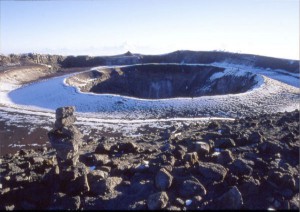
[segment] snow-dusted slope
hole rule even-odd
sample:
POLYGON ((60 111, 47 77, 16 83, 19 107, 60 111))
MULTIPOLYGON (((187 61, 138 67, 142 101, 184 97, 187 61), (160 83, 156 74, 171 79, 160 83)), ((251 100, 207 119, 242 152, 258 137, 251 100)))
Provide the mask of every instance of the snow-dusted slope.
POLYGON ((300 74, 298 73, 293 73, 280 69, 274 69, 266 68, 268 69, 254 67, 250 65, 232 63, 224 61, 225 62, 215 62, 211 64, 218 67, 227 68, 229 68, 242 70, 246 70, 253 73, 263 75, 276 80, 280 81, 289 85, 294 86, 299 88, 300 86, 300 78, 299 80, 300 74))
POLYGON ((69 86, 65 83, 66 79, 69 75, 49 79, 25 85, 17 89, 12 82, 5 85, 0 85, 0 104, 19 110, 30 111, 52 112, 58 107, 69 105, 75 105, 80 117, 95 117, 103 119, 143 119, 175 117, 208 117, 212 116, 227 117, 234 117, 242 115, 246 115, 257 114, 265 112, 290 111, 298 108, 299 94, 299 89, 295 87, 270 78, 264 75, 271 75, 281 79, 280 76, 284 76, 283 81, 287 81, 293 85, 297 84, 294 76, 290 76, 276 71, 257 69, 251 67, 232 65, 224 63, 213 65, 227 68, 223 73, 218 73, 211 77, 212 81, 225 75, 245 75, 249 71, 256 74, 257 85, 251 90, 244 93, 212 96, 205 96, 194 98, 176 98, 170 99, 148 100, 108 94, 99 94, 83 93, 74 87, 69 86))

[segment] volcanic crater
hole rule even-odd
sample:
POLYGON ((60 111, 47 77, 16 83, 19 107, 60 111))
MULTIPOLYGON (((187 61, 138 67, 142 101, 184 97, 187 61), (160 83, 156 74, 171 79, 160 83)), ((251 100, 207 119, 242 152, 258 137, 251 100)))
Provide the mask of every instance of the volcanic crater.
POLYGON ((145 99, 159 99, 185 97, 196 97, 216 95, 235 94, 245 92, 249 90, 256 85, 255 74, 247 73, 244 75, 224 75, 225 68, 203 65, 169 64, 141 64, 123 67, 118 67, 102 68, 99 70, 93 70, 75 75, 68 78, 66 82, 70 85, 76 86, 83 92, 90 92, 100 94, 114 94, 145 99))

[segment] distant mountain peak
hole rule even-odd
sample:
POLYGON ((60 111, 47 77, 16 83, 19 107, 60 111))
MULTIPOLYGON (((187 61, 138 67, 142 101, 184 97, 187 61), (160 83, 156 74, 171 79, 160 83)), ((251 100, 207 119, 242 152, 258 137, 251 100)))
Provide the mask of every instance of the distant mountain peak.
POLYGON ((128 51, 123 55, 126 56, 133 56, 133 54, 129 51, 128 51))

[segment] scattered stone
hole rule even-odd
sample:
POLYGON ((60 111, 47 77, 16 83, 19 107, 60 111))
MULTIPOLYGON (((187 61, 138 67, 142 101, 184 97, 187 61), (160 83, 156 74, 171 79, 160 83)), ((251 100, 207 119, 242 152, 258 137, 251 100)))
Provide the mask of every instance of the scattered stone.
POLYGON ((207 128, 210 129, 216 129, 220 128, 220 124, 214 121, 212 121, 208 124, 207 128))
POLYGON ((243 197, 253 196, 257 195, 257 194, 259 191, 260 182, 252 177, 247 177, 246 179, 245 177, 238 187, 239 191, 243 194, 243 197))
POLYGON ((108 155, 104 154, 93 154, 92 156, 92 160, 93 164, 100 166, 108 164, 110 161, 108 157, 108 155))
POLYGON ((199 141, 197 142, 195 142, 194 147, 195 145, 195 150, 198 154, 200 156, 209 154, 210 150, 210 145, 208 143, 199 141))
POLYGON ((215 148, 228 148, 235 147, 236 145, 233 139, 229 138, 223 138, 221 139, 217 139, 214 143, 215 148))
POLYGON ((41 157, 33 157, 29 158, 30 163, 33 165, 41 165, 44 161, 45 160, 41 157))
POLYGON ((105 190, 107 191, 111 191, 122 182, 122 178, 118 177, 108 177, 105 181, 105 190))
POLYGON ((96 195, 114 194, 115 192, 115 188, 122 183, 122 178, 118 177, 108 177, 105 179, 100 179, 102 178, 96 179, 92 179, 93 181, 92 180, 90 184, 91 189, 90 192, 96 195))
POLYGON ((113 145, 112 145, 110 150, 113 152, 122 153, 136 153, 138 150, 138 148, 136 144, 132 142, 123 142, 125 143, 120 143, 113 145))
POLYGON ((170 187, 172 185, 173 177, 166 169, 162 168, 163 169, 160 169, 158 173, 156 175, 155 180, 155 184, 158 189, 164 191, 170 187))
POLYGON ((184 160, 190 164, 196 164, 194 163, 198 162, 198 156, 197 152, 191 152, 193 153, 189 153, 185 154, 184 159, 184 160))
POLYGON ((262 136, 260 132, 255 132, 251 133, 249 137, 249 141, 252 143, 262 143, 264 141, 264 137, 262 136))
MULTIPOLYGON (((77 171, 72 170, 73 173, 69 173, 72 175, 73 179, 70 181, 69 182, 64 179, 61 181, 65 182, 65 188, 63 189, 66 193, 74 195, 79 195, 87 192, 91 189, 90 188, 87 178, 87 172, 85 167, 85 171, 82 171, 83 168, 76 168, 78 167, 74 168, 79 170, 80 171, 75 170, 77 171), (76 172, 79 172, 77 175, 76 172)), ((62 173, 61 175, 63 175, 62 173)))
POLYGON ((81 199, 80 201, 80 196, 69 196, 63 193, 57 193, 59 194, 54 194, 53 202, 51 205, 50 210, 78 210, 80 209, 81 199))
POLYGON ((181 145, 177 145, 174 151, 173 152, 174 155, 177 159, 182 160, 184 157, 187 151, 187 148, 181 145))
POLYGON ((206 178, 212 181, 214 181, 218 182, 223 181, 227 173, 227 171, 222 165, 208 162, 209 163, 199 162, 197 168, 200 174, 206 178))
POLYGON ((12 174, 24 173, 24 170, 19 167, 19 166, 14 163, 8 163, 7 166, 7 168, 11 175, 12 174))
POLYGON ((94 171, 90 171, 87 176, 88 178, 88 182, 92 183, 93 182, 97 181, 101 179, 106 179, 108 176, 108 172, 107 172, 100 170, 92 170, 94 171))
POLYGON ((162 209, 166 207, 169 199, 167 193, 165 192, 158 192, 153 194, 148 197, 147 206, 148 204, 148 209, 153 210, 157 210, 162 209))
POLYGON ((275 188, 280 188, 282 192, 283 190, 284 189, 296 190, 296 183, 292 175, 288 174, 289 173, 284 173, 274 170, 270 170, 268 174, 267 182, 270 184, 275 186, 275 188))
POLYGON ((232 188, 214 201, 215 207, 215 209, 232 210, 240 210, 243 204, 243 200, 242 196, 240 192, 236 186, 235 186, 232 188))
POLYGON ((253 170, 249 164, 254 165, 252 161, 252 163, 249 161, 242 159, 235 159, 233 163, 229 165, 229 168, 232 173, 238 176, 245 175, 252 175, 253 170))
POLYGON ((206 141, 213 140, 215 140, 222 137, 223 136, 219 133, 213 132, 209 132, 205 134, 204 133, 203 137, 206 141))
POLYGON ((232 162, 233 162, 234 159, 230 150, 223 150, 225 151, 221 151, 219 155, 217 157, 217 162, 222 165, 226 166, 232 162))
POLYGON ((183 181, 178 190, 180 195, 184 198, 189 198, 195 196, 193 195, 198 195, 203 196, 206 194, 206 190, 204 186, 194 177, 190 177, 189 179, 183 181))
POLYGON ((258 148, 261 153, 270 154, 274 154, 279 153, 283 151, 283 149, 280 145, 280 142, 272 141, 273 142, 269 141, 266 141, 262 143, 258 146, 258 148))
POLYGON ((95 150, 95 153, 102 154, 109 154, 111 150, 111 145, 106 143, 100 143, 95 150))
POLYGON ((180 198, 176 198, 175 200, 176 204, 180 206, 184 206, 185 204, 184 200, 183 200, 180 198))
POLYGON ((222 130, 221 134, 224 135, 230 136, 231 134, 231 126, 226 124, 223 124, 221 127, 221 132, 222 130))

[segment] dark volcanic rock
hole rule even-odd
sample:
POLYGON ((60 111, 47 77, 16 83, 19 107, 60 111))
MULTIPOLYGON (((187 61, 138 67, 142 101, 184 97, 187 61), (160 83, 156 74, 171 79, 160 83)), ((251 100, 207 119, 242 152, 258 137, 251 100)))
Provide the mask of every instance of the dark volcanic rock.
POLYGON ((80 197, 78 196, 69 196, 63 193, 56 193, 58 194, 54 194, 53 201, 49 209, 50 210, 79 210, 81 202, 80 197))
POLYGON ((191 152, 193 153, 189 153, 185 154, 184 159, 185 161, 191 164, 196 164, 194 163, 198 162, 198 156, 197 152, 191 152))
POLYGON ((110 193, 114 192, 116 186, 117 186, 122 182, 122 178, 118 177, 108 177, 103 179, 100 175, 98 179, 94 179, 97 177, 95 176, 92 177, 88 178, 91 179, 91 183, 90 187, 91 193, 95 194, 96 195, 103 195, 106 193, 110 193))
POLYGON ((249 141, 252 143, 262 143, 264 141, 264 137, 262 136, 260 132, 255 132, 251 133, 249 137, 249 141))
POLYGON ((219 129, 220 128, 220 124, 218 122, 212 121, 208 124, 207 128, 210 129, 219 129))
POLYGON ((252 198, 256 196, 259 191, 260 182, 252 177, 250 177, 243 179, 243 180, 238 187, 239 191, 241 192, 243 197, 247 200, 248 197, 252 198))
POLYGON ((189 198, 195 195, 198 195, 203 196, 206 194, 206 190, 204 186, 194 177, 190 177, 182 182, 178 190, 180 195, 185 198, 189 198))
POLYGON ((268 174, 267 182, 271 184, 276 188, 284 189, 288 189, 295 190, 296 188, 296 183, 292 175, 288 173, 284 173, 274 170, 270 170, 268 174))
MULTIPOLYGON (((133 153, 137 152, 138 148, 138 147, 135 143, 131 142, 126 142, 122 143, 119 143, 111 146, 110 150, 113 152, 124 153, 133 153)), ((99 151, 99 149, 96 150, 99 151)))
POLYGON ((155 180, 155 184, 158 189, 163 191, 167 189, 172 185, 173 177, 168 171, 163 168, 161 169, 160 169, 158 173, 156 175, 155 180))
POLYGON ((93 154, 92 157, 92 162, 95 166, 96 165, 100 166, 108 164, 110 161, 109 157, 107 156, 109 155, 103 154, 93 154))
POLYGON ((236 159, 229 167, 230 171, 236 175, 238 176, 243 175, 251 175, 253 171, 253 170, 250 165, 251 163, 252 162, 242 159, 236 159))
POLYGON ((221 151, 217 158, 217 162, 221 164, 222 165, 226 166, 230 164, 232 162, 233 162, 234 159, 232 154, 231 151, 227 150, 223 151, 221 151))
POLYGON ((174 156, 178 159, 182 160, 184 157, 187 151, 187 148, 181 145, 177 145, 174 151, 173 152, 174 156))
POLYGON ((165 192, 158 192, 153 194, 148 197, 147 206, 148 204, 148 209, 153 210, 157 210, 165 208, 167 204, 169 199, 167 193, 165 192))
POLYGON ((110 153, 111 149, 111 145, 106 143, 100 143, 95 150, 96 153, 101 154, 106 154, 110 153))
POLYGON ((211 139, 212 140, 217 140, 215 139, 220 138, 223 136, 219 133, 211 132, 206 133, 204 136, 203 134, 203 138, 207 141, 211 139))
POLYGON ((223 139, 218 139, 214 142, 214 146, 217 148, 230 148, 235 146, 236 145, 233 139, 229 138, 221 138, 223 139))
POLYGON ((213 163, 209 163, 199 162, 197 168, 199 173, 206 178, 212 181, 216 181, 218 182, 224 180, 225 177, 227 173, 227 170, 221 165, 213 163))
POLYGON ((87 178, 87 169, 84 164, 82 164, 78 163, 77 166, 69 167, 61 170, 60 173, 60 178, 62 185, 63 190, 67 193, 74 195, 78 195, 89 191, 90 187, 87 178))
POLYGON ((210 151, 210 145, 208 143, 199 141, 194 143, 194 148, 196 152, 197 152, 200 157, 204 155, 207 155, 210 151))
POLYGON ((233 186, 235 187, 232 188, 214 201, 215 206, 213 207, 216 209, 225 209, 237 210, 241 209, 241 208, 243 204, 243 199, 241 194, 237 187, 233 186))
MULTIPOLYGON (((40 150, 30 151, 25 149, 13 154, 6 155, 0 158, 0 209, 29 210, 45 209, 104 210, 141 210, 150 209, 195 210, 209 209, 213 210, 232 209, 238 210, 245 209, 262 209, 273 208, 277 210, 286 209, 299 210, 299 118, 299 110, 289 113, 261 114, 232 121, 216 121, 219 125, 213 129, 207 129, 208 123, 189 122, 175 123, 169 132, 172 136, 164 135, 161 128, 153 128, 149 125, 138 129, 139 137, 122 136, 113 132, 107 132, 103 138, 102 131, 92 130, 88 138, 95 141, 84 145, 79 145, 86 137, 78 136, 79 130, 70 125, 54 130, 56 135, 57 143, 72 143, 68 146, 78 147, 78 151, 73 157, 67 147, 57 148, 45 148, 40 150), (236 146, 226 150, 211 151, 219 141, 226 138, 235 140, 236 146), (76 160, 76 164, 64 163, 63 157, 76 160), (62 155, 65 150, 66 156, 57 156, 59 151, 62 155)), ((72 109, 68 112, 61 112, 60 118, 73 114, 72 109)), ((170 120, 166 125, 173 124, 170 120)))
POLYGON ((258 146, 259 151, 263 153, 274 154, 282 152, 283 148, 277 140, 277 142, 275 141, 266 141, 262 143, 258 146))

